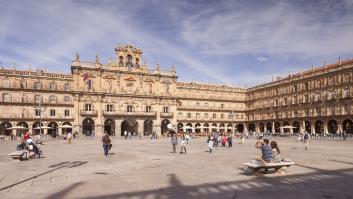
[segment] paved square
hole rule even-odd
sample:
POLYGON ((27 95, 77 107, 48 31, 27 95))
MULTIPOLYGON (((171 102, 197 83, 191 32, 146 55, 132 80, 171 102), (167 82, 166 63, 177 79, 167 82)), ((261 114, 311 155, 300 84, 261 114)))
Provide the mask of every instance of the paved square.
POLYGON ((276 139, 279 143, 282 155, 295 161, 297 165, 290 167, 286 175, 269 174, 262 176, 252 176, 242 164, 260 155, 260 151, 254 148, 255 139, 247 139, 244 145, 235 143, 231 149, 219 147, 211 154, 207 152, 206 138, 191 139, 191 143, 187 146, 188 154, 169 154, 172 148, 168 139, 155 140, 141 139, 126 140, 119 138, 113 138, 113 146, 110 158, 104 158, 99 139, 92 138, 76 140, 70 145, 61 140, 48 142, 40 148, 44 151, 45 158, 19 162, 14 162, 6 155, 15 149, 16 142, 7 141, 0 144, 0 198, 145 198, 353 198, 353 147, 351 141, 311 141, 310 150, 305 151, 302 143, 297 142, 293 139, 286 140, 281 138, 276 139))

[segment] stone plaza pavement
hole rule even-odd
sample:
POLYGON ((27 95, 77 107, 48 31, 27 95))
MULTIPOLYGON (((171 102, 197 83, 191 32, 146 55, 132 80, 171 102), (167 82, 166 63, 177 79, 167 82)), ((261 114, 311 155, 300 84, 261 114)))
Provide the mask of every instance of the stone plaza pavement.
POLYGON ((277 138, 281 151, 282 156, 292 159, 297 165, 290 167, 286 175, 268 174, 261 176, 252 175, 242 164, 260 155, 260 151, 254 148, 255 139, 247 139, 245 144, 238 144, 236 139, 232 149, 220 147, 214 150, 212 154, 206 152, 207 148, 206 138, 195 138, 187 146, 188 154, 170 154, 171 146, 168 138, 159 140, 139 139, 125 140, 120 138, 113 138, 113 147, 109 158, 104 158, 99 139, 94 138, 74 140, 72 144, 65 144, 63 140, 50 141, 41 146, 46 158, 17 162, 11 161, 7 155, 15 149, 16 142, 10 141, 0 141, 0 199, 21 198, 147 198, 258 198, 353 198, 353 141, 311 141, 310 149, 306 152, 302 143, 292 139, 277 138))

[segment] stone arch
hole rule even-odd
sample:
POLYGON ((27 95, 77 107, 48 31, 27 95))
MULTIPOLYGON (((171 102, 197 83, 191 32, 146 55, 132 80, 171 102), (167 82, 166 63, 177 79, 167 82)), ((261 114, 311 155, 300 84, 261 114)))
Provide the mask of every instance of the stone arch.
POLYGON ((115 136, 115 122, 114 120, 109 118, 110 119, 106 119, 104 122, 104 134, 106 131, 109 135, 114 136, 115 136))
MULTIPOLYGON (((290 129, 286 128, 284 128, 283 131, 285 133, 289 133, 290 131, 290 129)), ((283 126, 289 126, 289 122, 287 121, 286 120, 283 124, 283 126)))
POLYGON ((0 125, 0 135, 11 136, 12 132, 12 130, 7 129, 13 126, 12 125, 10 122, 6 121, 4 123, 3 121, 0 125))
POLYGON ((305 121, 304 123, 304 127, 305 131, 308 131, 306 132, 311 133, 311 122, 309 121, 305 121))
POLYGON ((47 126, 49 127, 47 131, 47 134, 50 135, 50 136, 55 138, 57 136, 58 132, 58 124, 55 122, 50 122, 47 126))
POLYGON ((227 132, 230 133, 232 132, 232 126, 233 128, 232 124, 228 124, 227 127, 227 132))
POLYGON ((212 123, 211 127, 211 131, 214 132, 218 131, 217 130, 217 124, 216 123, 212 123))
POLYGON ((219 129, 221 133, 222 131, 222 134, 225 130, 225 125, 226 124, 222 123, 219 125, 219 129))
MULTIPOLYGON (((72 130, 74 129, 70 128, 63 128, 62 131, 63 134, 66 134, 70 132, 72 133, 72 130)), ((67 126, 71 126, 73 125, 69 122, 64 122, 62 125, 62 126, 67 125, 67 126)))
POLYGON ((256 131, 256 127, 254 123, 250 123, 248 126, 248 130, 254 132, 256 131))
POLYGON ((187 123, 186 125, 185 132, 191 133, 192 129, 192 124, 191 123, 187 123))
POLYGON ((347 133, 348 134, 353 134, 353 124, 352 120, 348 119, 347 119, 343 121, 342 126, 343 132, 347 133))
POLYGON ((327 125, 328 129, 328 133, 335 134, 337 133, 338 129, 338 125, 337 121, 333 119, 333 120, 328 121, 327 125))
POLYGON ((207 123, 204 124, 204 129, 203 130, 208 133, 209 131, 209 124, 207 123))
POLYGON ((275 124, 275 133, 280 133, 280 124, 281 123, 277 122, 275 124))
POLYGON ((242 133, 244 132, 244 124, 238 124, 237 127, 237 132, 242 133))
POLYGON ((28 131, 29 126, 25 121, 21 121, 17 123, 16 126, 21 126, 27 128, 28 131))
POLYGON ((321 120, 317 120, 314 125, 315 129, 315 133, 318 134, 323 134, 324 132, 324 125, 322 121, 321 120))
POLYGON ((38 127, 42 127, 44 126, 43 123, 38 122, 34 122, 36 123, 33 123, 32 128, 32 133, 33 135, 44 134, 44 129, 38 129, 38 127))
POLYGON ((200 129, 201 125, 200 123, 196 123, 195 126, 195 131, 196 133, 200 133, 201 131, 201 127, 200 129))
POLYGON ((161 123, 161 133, 162 135, 166 135, 166 134, 168 131, 167 125, 170 124, 170 120, 166 119, 164 119, 161 123))
POLYGON ((86 136, 94 136, 95 127, 95 123, 93 119, 89 118, 85 118, 82 122, 82 133, 86 136))
POLYGON ((153 120, 151 119, 146 119, 144 122, 144 135, 151 135, 153 130, 153 120))
POLYGON ((270 122, 269 121, 266 125, 267 132, 272 133, 273 133, 272 130, 272 123, 270 122))
POLYGON ((299 133, 300 127, 300 123, 298 121, 294 121, 292 125, 293 127, 297 127, 295 128, 293 128, 293 133, 299 133))
POLYGON ((138 124, 136 120, 134 119, 128 118, 130 119, 124 119, 126 120, 122 121, 121 126, 121 136, 125 136, 124 135, 125 130, 128 134, 130 132, 132 136, 133 133, 137 133, 138 131, 138 124))

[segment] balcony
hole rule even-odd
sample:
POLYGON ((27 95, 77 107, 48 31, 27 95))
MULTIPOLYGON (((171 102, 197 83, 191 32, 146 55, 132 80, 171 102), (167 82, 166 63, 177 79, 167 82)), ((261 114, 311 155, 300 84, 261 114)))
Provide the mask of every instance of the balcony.
POLYGON ((98 112, 94 110, 90 111, 81 110, 80 113, 81 115, 92 116, 97 116, 98 114, 98 112))
POLYGON ((172 118, 173 117, 173 113, 171 112, 165 113, 161 112, 160 115, 160 117, 167 118, 172 118))
POLYGON ((103 114, 105 116, 135 116, 152 117, 156 117, 156 112, 134 112, 118 111, 104 111, 103 114))

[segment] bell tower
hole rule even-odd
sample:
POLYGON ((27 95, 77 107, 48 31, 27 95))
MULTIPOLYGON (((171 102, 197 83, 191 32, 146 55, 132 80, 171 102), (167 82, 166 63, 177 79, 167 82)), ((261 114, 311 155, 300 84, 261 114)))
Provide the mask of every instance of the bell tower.
POLYGON ((116 54, 116 60, 117 66, 122 67, 136 68, 140 68, 141 66, 140 61, 141 63, 141 60, 142 50, 133 46, 128 44, 129 45, 121 45, 115 48, 116 54))

